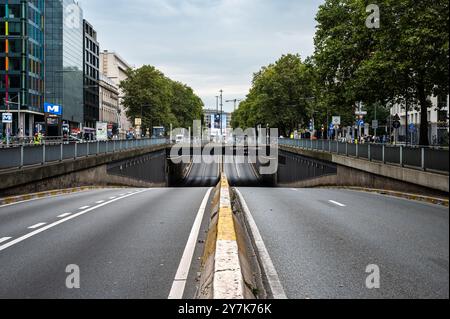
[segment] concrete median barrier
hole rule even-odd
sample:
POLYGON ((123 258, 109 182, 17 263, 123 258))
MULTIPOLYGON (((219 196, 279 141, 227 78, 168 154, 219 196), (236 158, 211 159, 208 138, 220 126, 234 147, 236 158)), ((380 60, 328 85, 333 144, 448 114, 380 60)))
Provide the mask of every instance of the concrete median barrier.
POLYGON ((200 284, 196 298, 201 299, 254 299, 258 297, 260 293, 257 281, 258 276, 252 258, 254 254, 250 249, 249 239, 243 226, 233 212, 232 199, 232 193, 225 174, 222 174, 220 182, 215 189, 212 205, 210 225, 202 259, 202 266, 200 280, 200 284))

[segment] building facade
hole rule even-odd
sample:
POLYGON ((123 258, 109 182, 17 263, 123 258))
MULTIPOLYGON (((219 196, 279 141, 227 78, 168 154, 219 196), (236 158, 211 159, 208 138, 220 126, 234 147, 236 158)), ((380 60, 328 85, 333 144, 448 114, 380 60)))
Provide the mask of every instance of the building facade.
MULTIPOLYGON (((100 71, 106 76, 111 79, 116 86, 119 87, 120 83, 128 78, 127 72, 133 67, 129 64, 115 52, 103 51, 100 55, 100 71)), ((120 116, 119 125, 120 134, 123 135, 133 126, 126 116, 126 110, 122 102, 123 95, 123 91, 119 88, 119 112, 120 116)))
POLYGON ((225 112, 221 113, 215 109, 204 109, 204 119, 205 127, 210 130, 210 137, 216 137, 222 135, 226 137, 229 136, 232 129, 231 123, 232 119, 232 113, 225 112), (222 121, 222 126, 221 124, 222 121))
POLYGON ((62 118, 65 123, 69 124, 71 129, 81 129, 84 121, 83 92, 83 44, 84 40, 83 17, 82 8, 73 0, 45 0, 45 101, 52 104, 61 105, 63 110, 62 118))
MULTIPOLYGON (((46 1, 42 0, 0 0, 0 45, 2 49, 0 53, 0 113, 8 112, 13 113, 13 122, 8 128, 11 135, 22 137, 33 135, 35 122, 43 121, 44 85, 44 16, 46 1)), ((7 127, 0 122, 0 135, 5 136, 7 127)))
MULTIPOLYGON (((449 95, 438 97, 434 96, 430 98, 432 105, 428 110, 429 140, 432 145, 448 145, 449 133, 449 95)), ((406 123, 408 123, 408 141, 413 144, 419 143, 420 133, 421 115, 420 108, 416 107, 412 107, 408 112, 408 120, 406 117, 406 112, 405 107, 398 105, 394 105, 391 109, 391 117, 395 117, 397 115, 400 117, 401 127, 398 131, 400 141, 406 141, 406 123)))
POLYGON ((118 132, 119 124, 119 89, 111 79, 100 73, 99 88, 100 86, 100 107, 99 118, 100 122, 108 123, 108 130, 110 130, 112 135, 116 135, 120 133, 118 132))
POLYGON ((84 80, 84 94, 83 98, 84 102, 84 126, 90 128, 96 128, 96 122, 100 120, 99 105, 99 68, 100 64, 99 59, 99 44, 97 40, 97 33, 88 21, 84 20, 83 23, 84 30, 83 53, 83 58, 84 62, 83 66, 84 80))

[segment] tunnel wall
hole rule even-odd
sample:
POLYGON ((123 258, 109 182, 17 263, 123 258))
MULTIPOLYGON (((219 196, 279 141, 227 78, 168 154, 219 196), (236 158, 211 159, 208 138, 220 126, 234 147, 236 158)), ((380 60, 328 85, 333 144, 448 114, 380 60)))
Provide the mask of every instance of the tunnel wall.
POLYGON ((51 164, 0 173, 0 197, 26 194, 50 190, 84 186, 118 186, 141 187, 162 187, 167 186, 165 145, 160 145, 111 154, 107 154, 51 164), (121 165, 124 170, 120 171, 121 165))
MULTIPOLYGON (((419 184, 410 183, 402 180, 376 174, 355 168, 348 165, 342 165, 323 158, 319 159, 284 150, 280 151, 280 163, 277 182, 277 186, 282 187, 320 187, 327 186, 350 187, 358 187, 387 190, 428 195, 448 196, 448 192, 423 186, 419 184), (285 161, 283 164, 283 157, 285 161)), ((430 179, 437 174, 427 173, 430 179)), ((414 171, 417 174, 426 172, 414 171)))

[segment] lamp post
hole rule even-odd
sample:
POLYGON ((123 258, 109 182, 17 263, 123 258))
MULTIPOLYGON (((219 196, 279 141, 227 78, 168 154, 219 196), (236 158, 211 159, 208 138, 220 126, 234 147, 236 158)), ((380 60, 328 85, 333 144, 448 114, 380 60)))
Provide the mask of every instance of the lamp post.
POLYGON ((223 91, 221 88, 220 93, 220 127, 221 135, 221 139, 223 139, 223 91))

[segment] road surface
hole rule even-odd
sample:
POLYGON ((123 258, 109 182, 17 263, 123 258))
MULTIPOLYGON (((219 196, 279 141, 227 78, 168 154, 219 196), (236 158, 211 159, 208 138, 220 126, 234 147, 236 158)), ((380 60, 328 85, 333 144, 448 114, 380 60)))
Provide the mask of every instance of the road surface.
POLYGON ((255 220, 288 298, 449 298, 449 208, 370 193, 341 190, 321 189, 239 188, 255 220), (365 272, 369 264, 377 265, 380 270, 380 289, 366 289, 366 278, 370 275, 365 272))
MULTIPOLYGON (((89 191, 26 202, 0 208, 0 298, 168 298, 171 288, 194 222, 202 202, 207 193, 208 188, 188 188, 168 189, 109 189, 89 191), (80 270, 80 289, 67 289, 65 280, 70 274, 65 272, 68 265, 77 265, 80 270), (51 225, 74 216, 76 217, 54 226, 51 225), (40 232, 32 237, 26 238, 34 232, 40 232)), ((197 260, 202 252, 202 245, 198 244, 196 250, 184 296, 191 299, 195 292, 195 280, 199 267, 197 260)), ((205 212, 200 239, 204 236, 209 215, 205 212)))
POLYGON ((191 168, 182 186, 187 187, 207 187, 216 186, 219 181, 220 169, 220 165, 217 160, 216 160, 211 163, 193 163, 191 168))

